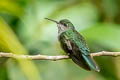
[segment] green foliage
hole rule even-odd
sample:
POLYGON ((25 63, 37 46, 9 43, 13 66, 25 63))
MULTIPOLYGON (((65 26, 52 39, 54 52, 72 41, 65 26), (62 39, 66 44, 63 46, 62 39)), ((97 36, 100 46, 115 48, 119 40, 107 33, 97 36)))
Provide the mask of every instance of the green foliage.
MULTIPOLYGON (((120 51, 119 49, 120 45, 118 44, 120 39, 119 37, 120 31, 119 25, 113 24, 99 24, 95 25, 95 26, 85 30, 84 32, 83 30, 83 35, 86 37, 89 42, 90 47, 93 52, 100 51, 120 51)), ((104 77, 108 77, 106 78, 110 80, 115 80, 119 79, 119 76, 117 75, 119 72, 119 67, 117 66, 120 66, 119 63, 118 65, 119 61, 119 59, 116 59, 112 57, 100 57, 96 59, 98 60, 96 61, 98 61, 101 68, 101 70, 100 74, 104 76, 104 77), (110 69, 112 68, 113 70, 110 69), (117 61, 118 63, 116 63, 117 61)))
MULTIPOLYGON (((1 0, 0 3, 0 52, 12 52, 16 54, 39 54, 52 55, 65 54, 60 47, 60 46, 57 39, 57 29, 56 24, 53 23, 43 19, 47 17, 57 20, 68 18, 66 19, 68 19, 72 22, 77 30, 81 32, 86 39, 88 44, 91 51, 91 52, 95 52, 104 50, 111 51, 120 51, 120 44, 119 46, 120 38, 119 36, 120 32, 120 10, 119 12, 120 6, 120 1, 118 0, 103 0, 105 1, 99 0, 94 1, 84 0, 31 0, 1 0)), ((120 74, 119 63, 120 58, 106 57, 97 57, 95 58, 100 66, 102 72, 98 73, 94 72, 89 72, 82 69, 77 66, 70 60, 65 60, 53 62, 49 61, 34 61, 20 60, 4 59, 0 58, 0 80, 50 80, 48 79, 55 80, 94 80, 118 80, 120 79, 119 74, 120 74)))

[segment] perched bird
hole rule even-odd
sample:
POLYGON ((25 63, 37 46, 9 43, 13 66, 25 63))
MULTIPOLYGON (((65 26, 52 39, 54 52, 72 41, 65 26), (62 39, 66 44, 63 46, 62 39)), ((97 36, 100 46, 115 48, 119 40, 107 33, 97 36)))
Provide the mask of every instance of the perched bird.
POLYGON ((76 31, 74 26, 69 20, 65 19, 59 21, 59 22, 48 18, 44 18, 47 19, 56 23, 57 23, 58 31, 58 38, 60 42, 61 46, 63 49, 69 56, 73 61, 74 62, 79 66, 87 70, 91 70, 92 69, 98 72, 100 71, 99 67, 98 66, 90 55, 90 52, 88 47, 83 36, 78 32, 76 31))

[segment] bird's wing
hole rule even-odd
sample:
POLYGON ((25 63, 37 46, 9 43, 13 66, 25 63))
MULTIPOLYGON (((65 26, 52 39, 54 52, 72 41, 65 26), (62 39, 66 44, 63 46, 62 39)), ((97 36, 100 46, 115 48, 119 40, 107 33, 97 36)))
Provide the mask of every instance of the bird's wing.
MULTIPOLYGON (((64 50, 68 52, 68 51, 71 53, 69 55, 71 59, 78 65, 83 68, 87 70, 90 70, 90 68, 82 56, 82 55, 78 45, 76 45, 75 41, 74 41, 75 39, 74 39, 75 37, 74 37, 74 32, 70 31, 65 33, 65 35, 62 35, 62 37, 63 39, 62 40, 64 40, 63 44, 62 45, 65 45, 63 47, 64 50)), ((63 34, 64 34, 64 33, 63 34)))
POLYGON ((96 63, 95 62, 92 58, 93 57, 89 56, 90 52, 89 54, 89 49, 84 39, 81 34, 76 31, 70 30, 66 32, 65 33, 64 38, 62 38, 66 41, 64 41, 65 43, 64 44, 66 45, 66 49, 69 51, 71 51, 70 56, 74 62, 80 66, 81 67, 87 70, 90 70, 90 67, 94 70, 99 72, 100 70, 96 63))
POLYGON ((81 35, 79 35, 81 34, 76 31, 70 30, 69 30, 66 32, 62 33, 62 37, 61 35, 62 39, 63 39, 65 40, 61 43, 65 43, 64 42, 66 43, 69 50, 71 50, 73 46, 79 49, 76 50, 78 51, 78 50, 85 55, 89 55, 89 51, 90 52, 88 47, 83 36, 81 35), (64 34, 64 35, 63 36, 63 34, 64 34))
POLYGON ((74 62, 81 67, 87 70, 90 70, 90 67, 95 70, 98 71, 99 71, 99 69, 95 62, 91 57, 92 56, 87 55, 89 54, 89 50, 86 44, 86 42, 85 42, 83 37, 77 32, 70 30, 64 33, 60 36, 60 41, 62 44, 63 49, 67 52, 70 53, 69 55, 74 62))
POLYGON ((90 52, 85 40, 83 36, 81 35, 79 35, 81 34, 76 31, 74 31, 73 36, 70 38, 72 38, 71 41, 71 45, 73 45, 72 42, 74 42, 74 47, 77 47, 80 52, 85 55, 89 55, 89 51, 90 52))
MULTIPOLYGON (((81 57, 81 58, 84 58, 85 61, 84 66, 86 62, 92 69, 96 71, 99 72, 100 70, 98 66, 91 56, 89 56, 90 53, 89 51, 89 49, 83 37, 82 37, 82 35, 79 34, 77 31, 75 33, 73 37, 75 37, 73 39, 70 39, 74 41, 71 41, 71 45, 73 49, 73 53, 79 59, 81 57), (74 42, 73 44, 72 42, 74 42), (81 56, 82 56, 82 57, 81 56)), ((86 67, 87 67, 87 66, 86 67)), ((89 69, 89 68, 88 68, 89 69)))

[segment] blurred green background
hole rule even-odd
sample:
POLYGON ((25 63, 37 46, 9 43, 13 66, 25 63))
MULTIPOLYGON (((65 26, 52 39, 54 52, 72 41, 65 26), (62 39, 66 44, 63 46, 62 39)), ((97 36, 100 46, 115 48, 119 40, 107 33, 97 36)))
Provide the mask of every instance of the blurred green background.
MULTIPOLYGON (((76 28, 85 38, 92 53, 93 52, 97 52, 105 50, 106 51, 120 51, 120 0, 0 0, 0 52, 11 52, 17 54, 25 54, 34 55, 38 54, 49 55, 60 55, 65 54, 63 50, 61 48, 57 39, 57 28, 55 23, 49 21, 44 19, 45 18, 50 18, 58 21, 62 19, 68 19, 73 23, 76 28)), ((8 59, 0 58, 0 80, 120 80, 120 58, 118 57, 106 57, 100 56, 102 57, 95 57, 96 62, 98 63, 101 69, 101 72, 99 73, 92 71, 86 71, 74 64, 71 60, 51 61, 44 61, 39 60, 35 61, 19 60, 8 59)))

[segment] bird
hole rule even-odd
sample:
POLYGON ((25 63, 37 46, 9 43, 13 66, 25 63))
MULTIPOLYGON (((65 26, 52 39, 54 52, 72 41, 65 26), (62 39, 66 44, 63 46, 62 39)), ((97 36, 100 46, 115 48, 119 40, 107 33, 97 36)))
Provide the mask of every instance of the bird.
POLYGON ((93 70, 97 72, 100 72, 100 70, 99 66, 98 66, 93 58, 93 57, 90 56, 90 51, 83 36, 77 31, 72 23, 67 19, 63 19, 59 21, 54 20, 49 18, 44 18, 51 21, 52 21, 56 23, 58 28, 58 39, 62 48, 65 52, 72 60, 72 61, 78 65, 79 66, 86 70, 91 71, 89 70, 93 70))

